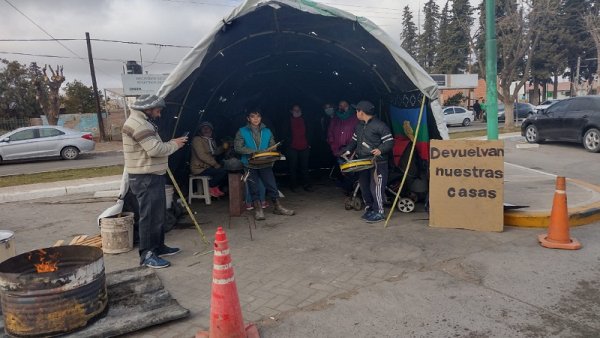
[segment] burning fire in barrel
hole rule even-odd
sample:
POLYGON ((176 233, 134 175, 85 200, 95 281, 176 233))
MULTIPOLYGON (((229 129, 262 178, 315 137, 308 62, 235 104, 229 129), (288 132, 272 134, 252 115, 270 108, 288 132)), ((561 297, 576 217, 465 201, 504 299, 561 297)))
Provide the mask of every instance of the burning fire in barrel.
POLYGON ((47 248, 24 253, 0 263, 0 297, 7 334, 20 337, 59 335, 84 327, 94 318, 104 313, 107 305, 107 294, 102 250, 95 247, 74 245, 47 248))

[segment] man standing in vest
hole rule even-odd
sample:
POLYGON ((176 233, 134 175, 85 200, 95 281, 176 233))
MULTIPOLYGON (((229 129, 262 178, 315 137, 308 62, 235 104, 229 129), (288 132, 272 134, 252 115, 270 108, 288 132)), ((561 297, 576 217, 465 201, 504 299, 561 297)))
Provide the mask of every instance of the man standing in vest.
POLYGON ((140 264, 152 268, 165 268, 171 264, 159 256, 173 255, 180 252, 180 248, 172 248, 165 245, 164 232, 163 228, 166 214, 165 175, 168 165, 168 157, 182 147, 187 141, 187 137, 182 137, 163 142, 158 134, 157 127, 152 121, 160 117, 161 111, 165 106, 164 100, 154 95, 142 95, 130 107, 132 111, 122 129, 125 169, 129 178, 129 187, 139 203, 139 244, 140 264))
POLYGON ((361 101, 356 106, 356 113, 359 123, 356 127, 354 133, 350 142, 345 149, 344 155, 347 156, 354 152, 359 159, 373 158, 375 162, 375 167, 368 170, 359 171, 359 183, 362 197, 366 205, 366 210, 362 217, 367 223, 375 223, 385 220, 383 201, 384 188, 387 184, 388 168, 387 155, 392 150, 394 142, 392 134, 389 128, 385 123, 374 116, 374 105, 368 101, 361 101))
POLYGON ((262 117, 259 109, 249 110, 247 118, 248 123, 245 127, 240 128, 236 135, 234 143, 234 148, 236 152, 242 155, 241 160, 248 173, 247 181, 249 186, 255 213, 255 220, 264 220, 265 218, 261 205, 258 184, 259 179, 262 181, 266 189, 266 195, 271 198, 274 208, 273 213, 276 214, 289 216, 294 215, 294 211, 284 208, 279 201, 279 193, 273 172, 273 164, 252 165, 249 161, 251 155, 267 149, 275 144, 271 130, 262 123, 262 117))

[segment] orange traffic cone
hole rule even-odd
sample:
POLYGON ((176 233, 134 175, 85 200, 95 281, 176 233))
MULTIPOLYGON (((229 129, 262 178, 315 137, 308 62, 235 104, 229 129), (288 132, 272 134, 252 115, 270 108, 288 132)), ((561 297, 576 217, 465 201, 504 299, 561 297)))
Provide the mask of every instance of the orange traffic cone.
POLYGON ((547 235, 542 234, 537 237, 542 246, 549 248, 560 249, 576 250, 581 248, 581 244, 574 238, 571 238, 569 232, 569 220, 566 190, 566 182, 565 177, 557 177, 556 184, 556 190, 554 195, 553 204, 551 212, 550 222, 547 235))
POLYGON ((214 247, 213 276, 211 299, 210 328, 208 332, 204 331, 199 331, 195 338, 259 338, 258 328, 253 324, 244 325, 233 269, 226 233, 223 231, 222 227, 218 227, 215 237, 214 247))

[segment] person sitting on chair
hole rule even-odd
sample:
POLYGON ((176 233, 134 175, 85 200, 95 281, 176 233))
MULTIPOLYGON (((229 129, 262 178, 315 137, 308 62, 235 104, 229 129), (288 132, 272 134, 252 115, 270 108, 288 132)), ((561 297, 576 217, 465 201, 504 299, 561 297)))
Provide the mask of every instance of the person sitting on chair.
POLYGON ((192 175, 202 175, 210 177, 209 184, 209 192, 212 197, 220 197, 226 194, 220 190, 220 186, 223 182, 226 176, 226 172, 217 161, 214 157, 223 153, 228 145, 217 147, 216 143, 213 138, 213 132, 214 128, 212 124, 208 122, 202 122, 199 126, 197 134, 193 139, 192 144, 192 152, 190 170, 192 175))

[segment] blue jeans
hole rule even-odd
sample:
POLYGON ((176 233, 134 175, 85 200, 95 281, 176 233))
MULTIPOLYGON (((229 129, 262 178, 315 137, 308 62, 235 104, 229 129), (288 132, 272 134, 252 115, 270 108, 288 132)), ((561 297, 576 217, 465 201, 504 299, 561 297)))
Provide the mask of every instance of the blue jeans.
POLYGON ((279 197, 279 192, 276 183, 275 178, 272 167, 258 169, 246 168, 246 170, 250 172, 247 181, 253 203, 255 201, 260 201, 259 186, 259 182, 262 182, 265 188, 266 192, 266 196, 270 197, 273 202, 279 197))
MULTIPOLYGON (((258 183, 259 197, 261 202, 265 201, 266 190, 264 185, 260 179, 259 178, 258 183)), ((250 191, 249 185, 247 182, 245 185, 245 202, 248 204, 252 204, 252 197, 250 191)))
POLYGON ((211 167, 206 169, 202 171, 201 175, 208 176, 210 177, 209 182, 209 187, 211 188, 221 186, 227 174, 224 168, 215 168, 211 167))
POLYGON ((165 222, 166 207, 165 188, 165 178, 163 175, 145 174, 129 174, 129 185, 139 204, 139 251, 140 257, 144 257, 147 251, 152 251, 155 253, 165 245, 164 231, 163 227, 165 222))

